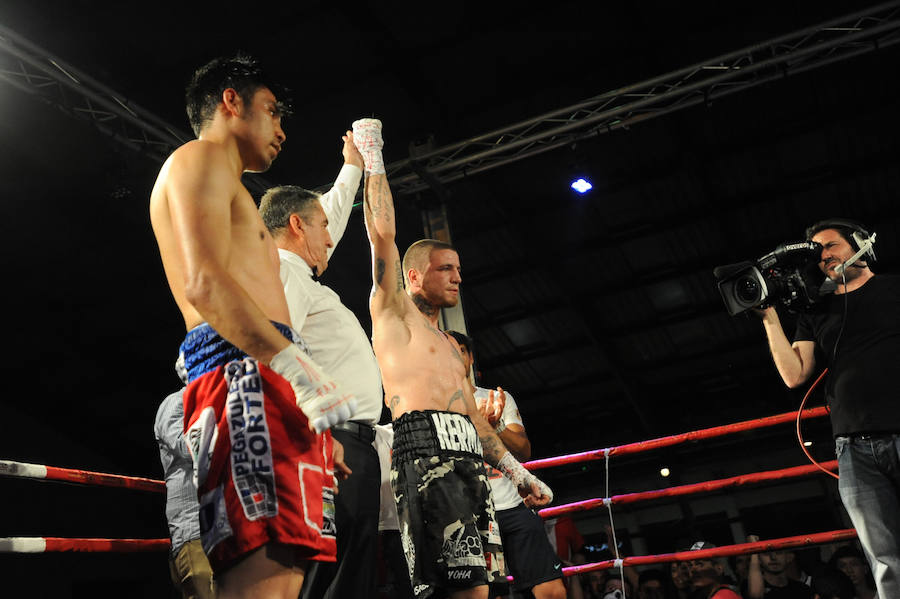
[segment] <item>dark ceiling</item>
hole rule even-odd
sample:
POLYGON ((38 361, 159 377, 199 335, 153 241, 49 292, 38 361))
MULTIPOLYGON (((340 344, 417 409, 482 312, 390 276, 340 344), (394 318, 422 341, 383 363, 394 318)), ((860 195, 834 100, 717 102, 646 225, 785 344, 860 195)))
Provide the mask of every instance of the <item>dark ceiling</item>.
MULTIPOLYGON (((808 223, 834 215, 863 221, 878 232, 881 271, 894 269, 898 259, 898 114, 896 98, 899 48, 895 46, 770 83, 448 184, 447 210, 464 269, 463 302, 483 384, 508 388, 519 402, 537 458, 596 448, 796 409, 802 395, 785 389, 770 363, 761 325, 753 318, 728 316, 711 273, 716 265, 757 258, 783 242, 799 239, 808 223), (567 178, 576 167, 591 173, 596 188, 582 197, 567 190, 567 178)), ((352 10, 333 3, 298 3, 290 9, 250 3, 231 17, 216 8, 141 9, 132 3, 3 2, 0 22, 185 131, 181 90, 192 69, 215 55, 245 49, 281 72, 293 90, 296 113, 285 125, 288 139, 284 154, 264 177, 271 182, 318 186, 330 181, 340 166, 340 135, 356 117, 374 115, 384 120, 387 162, 406 158, 409 145, 431 138, 440 146, 861 8, 858 4, 794 2, 618 3, 552 2, 529 9, 460 2, 438 8, 387 9, 372 1, 352 10)), ((184 330, 167 290, 147 217, 147 198, 159 163, 122 147, 91 127, 0 83, 0 178, 6 306, 5 410, 0 455, 22 461, 160 476, 151 429, 157 403, 178 385, 172 366, 184 330)), ((368 327, 369 255, 360 213, 356 214, 325 278, 368 327)), ((437 201, 433 192, 400 198, 401 247, 422 235, 419 208, 437 201)), ((790 430, 766 436, 768 447, 790 445, 790 430)), ((826 440, 827 429, 811 427, 826 440)))

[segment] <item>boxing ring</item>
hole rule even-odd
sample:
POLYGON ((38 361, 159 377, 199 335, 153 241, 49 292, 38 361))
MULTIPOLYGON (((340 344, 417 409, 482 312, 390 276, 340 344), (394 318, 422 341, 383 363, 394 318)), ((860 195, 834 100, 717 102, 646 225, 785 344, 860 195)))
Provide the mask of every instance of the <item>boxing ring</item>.
MULTIPOLYGON (((605 463, 607 496, 544 508, 538 512, 542 519, 605 508, 609 511, 611 527, 614 536, 613 507, 661 499, 696 495, 766 482, 804 477, 824 471, 830 473, 838 468, 835 461, 739 475, 727 478, 646 491, 608 496, 610 458, 624 456, 795 422, 799 433, 801 420, 824 417, 828 412, 827 408, 821 407, 782 414, 585 452, 530 461, 523 465, 530 470, 535 470, 601 460, 605 463)), ((842 529, 717 547, 709 549, 640 556, 620 556, 615 538, 609 544, 615 551, 615 559, 566 567, 562 572, 567 576, 598 570, 755 553, 769 550, 803 547, 845 541, 857 537, 854 529, 842 529)), ((0 537, 0 553, 92 552, 123 553, 169 551, 170 539, 128 539, 29 537, 0 537)), ((37 481, 53 481, 103 487, 113 487, 160 494, 165 494, 165 482, 158 480, 0 460, 0 476, 22 478, 37 481)))

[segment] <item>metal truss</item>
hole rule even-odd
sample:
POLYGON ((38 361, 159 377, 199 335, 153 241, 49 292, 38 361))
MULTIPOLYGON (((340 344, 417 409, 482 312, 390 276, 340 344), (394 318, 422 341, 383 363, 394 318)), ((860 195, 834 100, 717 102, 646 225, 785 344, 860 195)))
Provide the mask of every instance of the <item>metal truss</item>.
POLYGON ((430 187, 440 194, 444 191, 441 185, 567 145, 673 112, 704 103, 769 82, 891 46, 900 41, 900 1, 883 4, 704 61, 658 77, 602 94, 573 105, 456 143, 436 149, 415 153, 410 158, 387 165, 387 173, 396 194, 411 194, 430 187))
MULTIPOLYGON (((0 24, 0 79, 35 98, 59 109, 69 115, 92 123, 96 129, 125 146, 159 163, 163 162, 172 151, 194 137, 172 125, 91 77, 47 52, 0 24)), ((245 184, 253 191, 260 193, 271 186, 257 175, 244 177, 245 184)))
MULTIPOLYGON (((642 82, 611 91, 564 108, 437 149, 413 149, 410 157, 387 166, 389 178, 397 195, 412 194, 430 187, 444 197, 444 184, 567 145, 726 96, 766 83, 900 43, 900 1, 886 3, 717 57, 642 82)), ((125 145, 160 162, 179 145, 193 138, 121 95, 0 25, 0 79, 67 113, 92 122, 97 129, 125 145)), ((256 174, 244 180, 257 193, 271 186, 256 174)))

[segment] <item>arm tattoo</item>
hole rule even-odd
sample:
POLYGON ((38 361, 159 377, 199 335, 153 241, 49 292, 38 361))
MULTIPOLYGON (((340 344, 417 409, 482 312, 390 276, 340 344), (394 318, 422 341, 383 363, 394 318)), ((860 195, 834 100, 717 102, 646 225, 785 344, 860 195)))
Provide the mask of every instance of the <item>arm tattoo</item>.
POLYGON ((376 217, 382 219, 387 222, 391 222, 393 209, 387 200, 387 195, 390 191, 386 188, 384 180, 380 178, 370 180, 370 183, 375 201, 373 212, 376 217))
POLYGON ((451 348, 453 352, 454 357, 464 366, 466 365, 465 361, 462 358, 458 350, 451 343, 451 348))
POLYGON ((401 398, 397 395, 391 397, 389 404, 389 408, 391 412, 392 419, 396 418, 395 409, 401 398))
POLYGON ((484 458, 486 462, 493 466, 497 466, 500 460, 507 451, 506 448, 495 433, 490 433, 486 435, 480 435, 480 440, 482 445, 484 458))
POLYGON ((451 411, 451 407, 455 401, 463 401, 463 393, 461 389, 458 389, 451 397, 447 406, 446 411, 451 411))
POLYGON ((384 276, 385 272, 385 262, 383 259, 376 257, 375 261, 376 269, 376 284, 380 286, 384 276))
POLYGON ((418 294, 412 296, 412 300, 421 313, 427 317, 431 318, 435 316, 438 312, 438 308, 434 306, 418 294))
POLYGON ((398 293, 403 291, 404 287, 403 271, 402 270, 401 262, 398 258, 395 263, 395 267, 397 280, 396 285, 396 290, 398 293))

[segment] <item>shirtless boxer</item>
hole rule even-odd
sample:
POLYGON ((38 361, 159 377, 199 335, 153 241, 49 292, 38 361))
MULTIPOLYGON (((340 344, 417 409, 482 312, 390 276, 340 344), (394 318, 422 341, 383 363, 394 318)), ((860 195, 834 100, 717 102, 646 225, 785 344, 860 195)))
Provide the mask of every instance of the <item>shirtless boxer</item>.
POLYGON ((200 501, 201 536, 215 573, 221 597, 298 597, 306 560, 334 560, 334 531, 328 529, 327 499, 331 485, 332 467, 347 475, 338 446, 332 446, 329 434, 317 434, 349 417, 355 404, 295 343, 295 335, 287 325, 289 313, 279 275, 277 250, 240 178, 243 171, 265 171, 276 158, 286 137, 280 124, 283 108, 253 59, 238 57, 213 60, 195 73, 186 94, 188 116, 198 139, 182 145, 164 163, 150 197, 150 216, 168 283, 188 331, 179 356, 188 381, 184 397, 186 436, 193 460, 200 501))
POLYGON ((353 124, 354 140, 363 155, 366 169, 364 213, 373 255, 373 289, 369 304, 373 322, 373 346, 382 372, 386 401, 392 412, 394 435, 392 462, 392 481, 413 589, 417 598, 440 596, 486 598, 492 573, 500 569, 500 556, 490 552, 500 544, 484 464, 485 460, 509 476, 530 506, 546 505, 552 499, 551 490, 532 475, 510 454, 477 409, 456 342, 437 328, 439 308, 457 304, 460 279, 459 257, 450 245, 434 240, 421 240, 408 249, 402 265, 395 239, 395 213, 381 155, 381 121, 363 119, 353 124), (404 293, 404 274, 408 285, 404 293))

